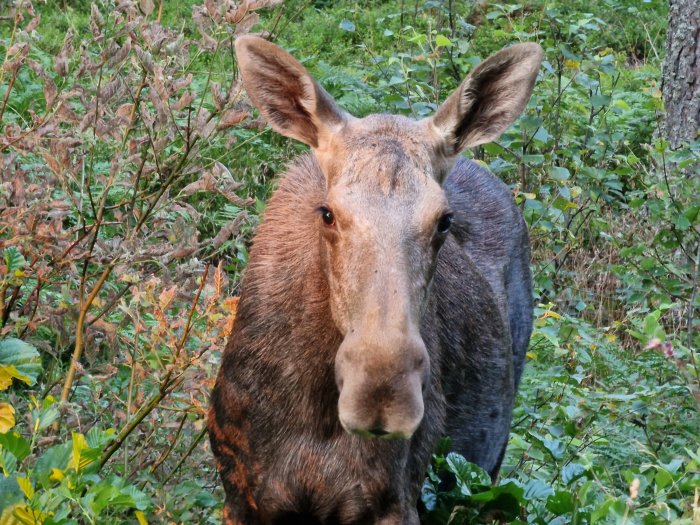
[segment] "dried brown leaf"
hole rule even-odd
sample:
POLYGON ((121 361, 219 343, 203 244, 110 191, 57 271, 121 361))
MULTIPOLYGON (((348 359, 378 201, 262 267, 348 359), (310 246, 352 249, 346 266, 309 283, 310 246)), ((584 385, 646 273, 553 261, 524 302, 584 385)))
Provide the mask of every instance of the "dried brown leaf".
POLYGON ((159 305, 162 311, 166 311, 177 293, 177 286, 174 285, 169 288, 163 290, 159 296, 159 305))
POLYGON ((238 124, 251 115, 248 111, 242 110, 228 110, 223 113, 220 119, 218 125, 218 130, 223 130, 228 129, 238 124))
POLYGON ((182 95, 174 105, 173 107, 177 112, 182 110, 191 104, 195 97, 191 91, 185 91, 182 95))
POLYGON ((154 4, 153 0, 139 0, 139 6, 142 12, 145 16, 149 16, 153 11, 155 7, 154 4))
POLYGON ((122 80, 118 75, 101 88, 98 95, 102 104, 108 102, 120 89, 122 85, 122 80))
POLYGON ((236 24, 234 35, 237 36, 248 34, 251 30, 259 21, 259 15, 256 13, 248 13, 242 20, 236 24))
POLYGON ((102 29, 104 25, 104 19, 95 1, 91 5, 90 27, 92 32, 93 37, 97 40, 101 40, 103 38, 102 29))
POLYGON ((127 38, 122 46, 109 58, 108 63, 109 67, 115 67, 122 63, 128 56, 131 51, 132 47, 130 38, 127 38))
POLYGON ((134 104, 130 103, 126 103, 121 105, 116 109, 115 115, 126 119, 130 117, 134 107, 134 104))
POLYGON ((48 166, 55 174, 59 175, 64 172, 64 167, 51 155, 47 153, 43 153, 43 157, 46 162, 48 166))
POLYGON ((211 192, 216 192, 216 181, 211 172, 206 171, 200 179, 187 185, 181 190, 180 194, 187 196, 191 195, 196 192, 204 191, 211 192))
POLYGON ((214 249, 218 248, 226 242, 232 236, 239 232, 240 226, 243 221, 247 216, 246 212, 241 212, 238 216, 224 225, 216 236, 212 239, 211 244, 214 249))
POLYGON ((221 86, 218 82, 212 81, 210 84, 210 89, 215 107, 217 111, 221 111, 225 105, 227 100, 227 96, 222 93, 221 86))
POLYGON ((172 82, 170 86, 170 91, 169 89, 171 95, 175 95, 179 91, 187 87, 191 84, 194 76, 190 73, 185 77, 180 77, 176 79, 172 82))
POLYGON ((38 16, 34 17, 24 29, 25 33, 30 33, 36 29, 40 23, 41 17, 39 14, 38 16))

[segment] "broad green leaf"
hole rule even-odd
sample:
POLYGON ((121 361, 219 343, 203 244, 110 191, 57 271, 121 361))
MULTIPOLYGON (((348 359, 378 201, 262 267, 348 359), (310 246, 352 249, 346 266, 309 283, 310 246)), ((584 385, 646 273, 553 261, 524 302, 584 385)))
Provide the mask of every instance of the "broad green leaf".
POLYGON ((564 167, 554 166, 549 169, 551 178, 560 181, 568 180, 570 177, 570 173, 568 169, 564 167))
MULTIPOLYGON (((0 370, 5 369, 8 375, 12 373, 8 367, 14 367, 17 373, 22 375, 18 378, 31 386, 35 384, 38 376, 41 371, 41 361, 40 356, 35 347, 19 339, 14 338, 0 339, 0 370)), ((2 380, 0 377, 0 389, 2 389, 2 380)))
POLYGON ((553 494, 555 493, 552 487, 541 480, 535 479, 530 479, 526 484, 524 488, 524 496, 527 500, 531 500, 535 499, 539 500, 543 500, 553 494))
POLYGON ((570 463, 562 468, 561 477, 563 482, 567 485, 573 481, 581 477, 586 472, 586 468, 580 464, 574 463, 570 463))
POLYGON ((50 477, 54 469, 65 470, 71 458, 71 443, 63 443, 54 446, 45 451, 39 458, 36 463, 34 470, 34 479, 39 481, 42 486, 47 486, 52 483, 50 477))
POLYGON ((438 34, 436 38, 436 43, 437 47, 449 47, 453 46, 452 42, 445 36, 441 34, 438 34))
POLYGON ((29 455, 31 451, 29 443, 26 439, 17 432, 7 432, 0 435, 0 448, 7 451, 16 457, 18 461, 22 461, 29 455))

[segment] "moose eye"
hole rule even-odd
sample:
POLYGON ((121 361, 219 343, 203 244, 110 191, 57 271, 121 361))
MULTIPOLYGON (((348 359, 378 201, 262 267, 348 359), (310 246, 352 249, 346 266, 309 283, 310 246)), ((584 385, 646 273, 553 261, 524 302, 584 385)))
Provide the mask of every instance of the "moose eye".
POLYGON ((440 234, 446 234, 450 229, 453 223, 454 218, 452 213, 444 213, 440 218, 437 225, 437 232, 440 234))
POLYGON ((329 209, 325 207, 322 207, 318 210, 320 211, 323 222, 328 226, 333 226, 335 223, 335 218, 333 212, 329 209))

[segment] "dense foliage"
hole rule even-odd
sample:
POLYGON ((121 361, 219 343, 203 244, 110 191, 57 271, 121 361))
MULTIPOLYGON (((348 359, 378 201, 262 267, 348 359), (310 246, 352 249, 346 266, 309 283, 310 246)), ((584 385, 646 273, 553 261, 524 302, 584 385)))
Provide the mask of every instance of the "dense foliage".
POLYGON ((212 1, 164 2, 125 0, 32 5, 28 0, 13 0, 0 11, 0 465, 0 524, 219 523, 222 497, 204 431, 207 398, 236 309, 235 298, 251 235, 283 165, 303 147, 272 134, 254 114, 237 81, 232 43, 238 33, 266 31, 298 57, 345 108, 359 116, 384 110, 421 117, 431 113, 479 60, 513 41, 539 41, 547 52, 541 75, 526 113, 501 139, 471 154, 510 184, 530 226, 534 255, 536 322, 507 455, 498 485, 456 454, 436 455, 422 493, 425 523, 478 523, 496 520, 518 523, 700 523, 700 291, 700 141, 671 152, 659 123, 663 110, 659 88, 667 7, 662 0, 475 2, 436 0, 405 2, 212 1), (438 474, 453 473, 454 486, 439 485, 438 474))

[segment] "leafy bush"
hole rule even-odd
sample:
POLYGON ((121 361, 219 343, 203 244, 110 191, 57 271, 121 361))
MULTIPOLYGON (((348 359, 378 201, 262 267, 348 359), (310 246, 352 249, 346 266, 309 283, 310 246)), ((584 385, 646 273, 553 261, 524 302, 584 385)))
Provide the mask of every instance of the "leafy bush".
MULTIPOLYGON (((275 174, 301 147, 265 131, 244 97, 235 74, 232 38, 257 26, 257 8, 274 6, 275 1, 182 3, 120 0, 59 10, 21 0, 0 21, 0 46, 4 56, 0 73, 0 435, 0 523, 216 523, 222 500, 204 433, 204 415, 219 357, 235 316, 237 282, 247 260, 247 246, 275 174)), ((519 40, 538 40, 547 56, 528 111, 500 140, 472 154, 510 184, 530 226, 534 262, 536 323, 501 478, 494 487, 482 470, 453 454, 435 456, 421 496, 426 523, 698 523, 700 483, 699 263, 700 259, 700 142, 670 152, 658 120, 663 109, 658 86, 666 15, 665 1, 551 2, 315 2, 292 1, 263 12, 259 25, 297 55, 346 109, 360 116, 384 110, 420 117, 430 114, 475 63, 499 48, 519 40)))

